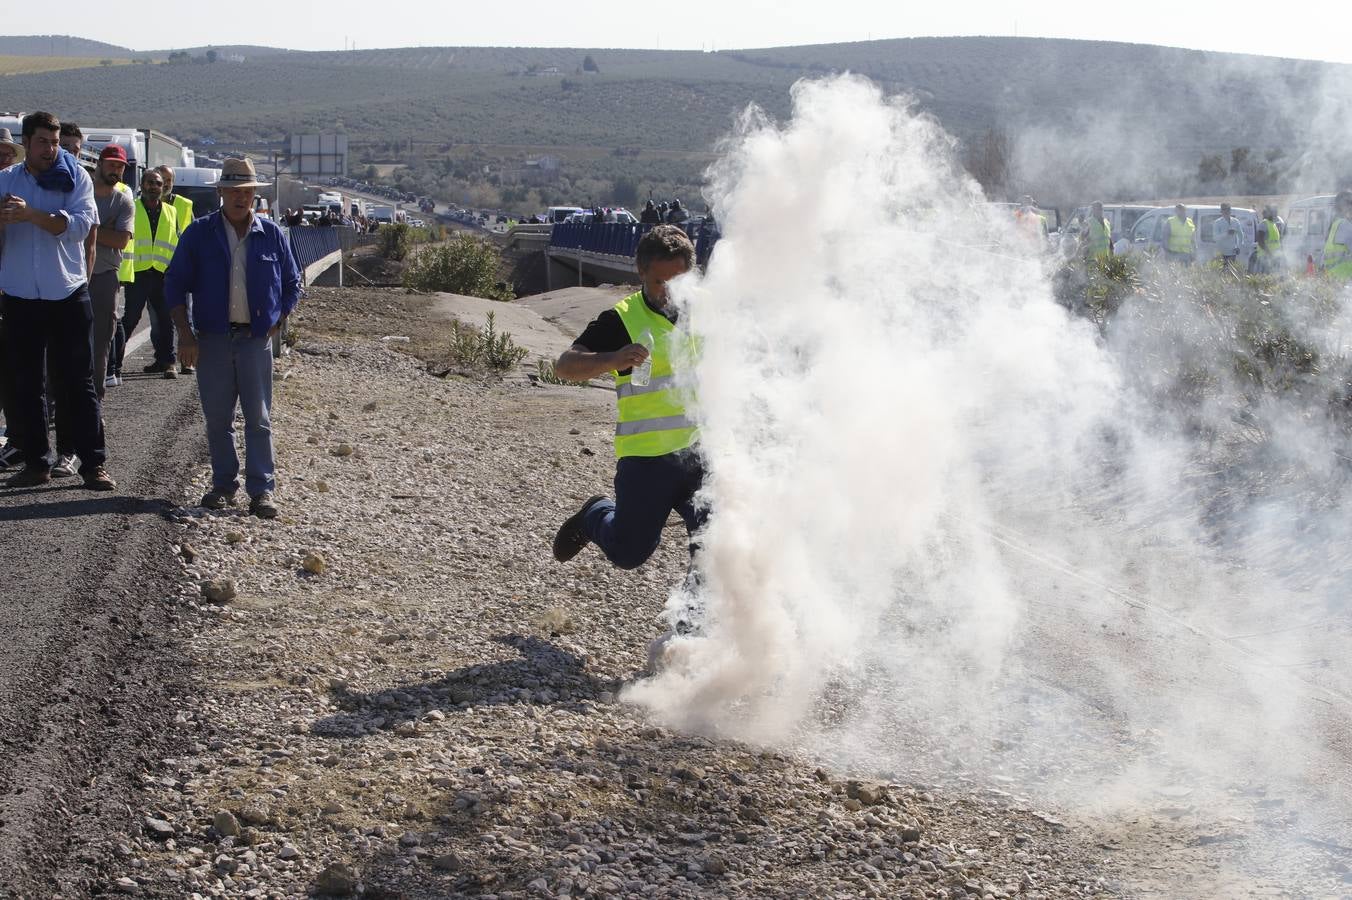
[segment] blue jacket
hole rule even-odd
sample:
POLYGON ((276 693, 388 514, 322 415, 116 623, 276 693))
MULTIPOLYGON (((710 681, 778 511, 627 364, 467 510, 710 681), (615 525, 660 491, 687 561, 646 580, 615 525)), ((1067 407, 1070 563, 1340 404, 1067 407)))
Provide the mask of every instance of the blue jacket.
MULTIPOLYGON (((165 275, 164 295, 168 308, 186 305, 186 295, 192 293, 191 319, 194 329, 200 333, 222 334, 230 331, 229 308, 231 261, 230 243, 223 228, 230 227, 220 210, 193 222, 182 234, 165 275)), ((262 337, 296 306, 300 291, 300 275, 287 238, 277 224, 254 215, 247 244, 246 286, 253 337, 262 337)))

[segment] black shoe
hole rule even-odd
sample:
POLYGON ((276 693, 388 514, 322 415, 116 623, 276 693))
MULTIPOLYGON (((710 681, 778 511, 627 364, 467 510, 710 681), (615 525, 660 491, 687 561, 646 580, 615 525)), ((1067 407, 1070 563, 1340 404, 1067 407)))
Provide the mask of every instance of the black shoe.
POLYGON ((179 369, 179 373, 185 375, 191 375, 195 374, 195 367, 186 365, 180 365, 179 369))
POLYGON ((236 490, 229 490, 218 488, 214 488, 203 497, 199 505, 210 510, 221 510, 232 507, 235 501, 236 490))
POLYGON ((590 498, 584 503, 580 510, 566 520, 560 527, 553 541, 552 549, 554 558, 560 562, 567 562, 577 555, 590 541, 584 530, 584 517, 596 503, 605 499, 605 496, 598 495, 590 498))
POLYGON ((99 491, 114 491, 117 486, 115 481, 106 471, 103 466, 96 466, 82 473, 83 483, 87 489, 99 491))
POLYGON ((18 447, 11 443, 0 448, 0 470, 7 469, 14 466, 22 465, 23 459, 22 451, 18 447))
POLYGON ((23 469, 5 481, 4 486, 10 488, 22 488, 39 486, 51 482, 50 470, 43 468, 37 468, 31 465, 26 465, 23 469))
POLYGON ((249 510, 251 514, 263 519, 272 519, 277 517, 278 509, 273 499, 273 494, 267 490, 260 494, 251 498, 249 510))
POLYGON ((160 374, 165 372, 171 367, 167 364, 158 362, 152 362, 152 363, 142 368, 142 372, 148 374, 160 374))

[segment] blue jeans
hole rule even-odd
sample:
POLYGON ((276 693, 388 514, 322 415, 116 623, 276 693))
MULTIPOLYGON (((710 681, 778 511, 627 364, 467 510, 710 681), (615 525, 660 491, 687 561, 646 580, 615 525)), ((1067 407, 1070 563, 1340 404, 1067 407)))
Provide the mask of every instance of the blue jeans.
MULTIPOLYGON (((697 451, 689 449, 656 457, 625 457, 618 460, 615 478, 615 500, 602 500, 592 506, 584 518, 584 527, 588 536, 617 567, 632 570, 643 564, 658 547, 664 526, 672 509, 680 515, 692 539, 707 518, 707 510, 695 507, 694 498, 703 482, 703 465, 697 451)), ((692 543, 691 554, 697 547, 692 543)))
POLYGON ((270 422, 273 364, 270 338, 253 338, 245 328, 222 334, 198 334, 199 354, 196 380, 203 411, 214 489, 232 492, 238 488, 239 463, 234 440, 234 421, 237 405, 245 419, 245 488, 251 498, 274 489, 275 461, 270 422))

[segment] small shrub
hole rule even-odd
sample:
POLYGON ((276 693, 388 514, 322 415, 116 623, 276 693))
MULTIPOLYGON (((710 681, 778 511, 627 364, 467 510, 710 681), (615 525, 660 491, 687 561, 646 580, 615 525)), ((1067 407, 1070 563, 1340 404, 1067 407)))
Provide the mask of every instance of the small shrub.
POLYGON ((490 312, 487 316, 486 325, 480 330, 458 321, 453 323, 450 345, 448 349, 448 362, 454 365, 472 369, 505 372, 519 364, 528 353, 526 349, 515 344, 510 332, 497 332, 494 314, 490 312))
POLYGON ((383 258, 397 261, 404 260, 409 254, 413 238, 410 227, 404 223, 395 223, 381 226, 378 231, 380 242, 380 253, 383 258))
POLYGON ((554 364, 540 358, 537 362, 537 380, 542 383, 554 385, 572 386, 587 387, 590 382, 582 381, 573 381, 561 378, 556 374, 554 364))
POLYGON ((453 237, 445 244, 421 248, 414 256, 404 274, 404 286, 417 290, 428 292, 440 291, 496 300, 510 300, 514 296, 511 291, 499 283, 497 275, 500 263, 500 253, 494 246, 463 233, 453 237))

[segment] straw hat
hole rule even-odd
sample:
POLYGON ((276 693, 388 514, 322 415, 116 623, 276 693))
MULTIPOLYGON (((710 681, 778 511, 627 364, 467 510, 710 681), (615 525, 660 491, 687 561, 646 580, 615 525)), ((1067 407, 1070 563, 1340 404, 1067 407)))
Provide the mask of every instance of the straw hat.
POLYGON ((10 130, 7 128, 0 128, 0 144, 4 144, 12 146, 15 150, 17 154, 15 159, 15 163, 24 161, 25 155, 25 150, 21 144, 13 140, 10 130))
POLYGON ((267 186, 265 182, 259 181, 255 168, 251 160, 244 158, 232 158, 225 158, 217 186, 220 188, 257 187, 267 186))

